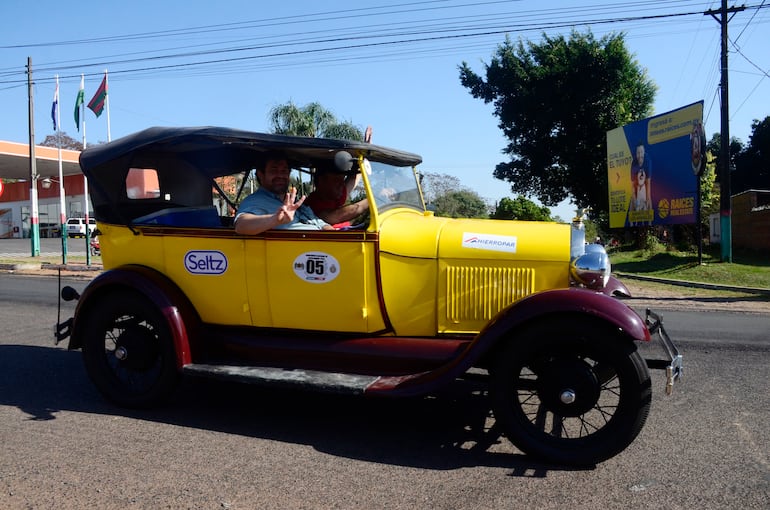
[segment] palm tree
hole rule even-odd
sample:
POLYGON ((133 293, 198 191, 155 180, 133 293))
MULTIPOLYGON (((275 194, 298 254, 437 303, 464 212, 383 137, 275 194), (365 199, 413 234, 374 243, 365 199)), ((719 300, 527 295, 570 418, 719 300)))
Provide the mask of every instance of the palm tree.
POLYGON ((342 122, 338 121, 334 114, 315 101, 299 108, 292 101, 275 107, 270 111, 270 122, 274 133, 299 136, 333 138, 364 141, 364 135, 360 128, 347 121, 342 122))

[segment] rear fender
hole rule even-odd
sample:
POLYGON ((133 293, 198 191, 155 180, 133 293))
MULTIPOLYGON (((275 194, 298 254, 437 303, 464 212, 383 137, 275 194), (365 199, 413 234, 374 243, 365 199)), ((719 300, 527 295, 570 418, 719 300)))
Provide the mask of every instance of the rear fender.
POLYGON ((192 362, 191 344, 195 345, 195 336, 200 330, 200 320, 195 309, 180 289, 170 280, 151 268, 137 265, 126 265, 103 273, 93 280, 86 288, 78 301, 74 317, 73 330, 68 349, 76 349, 81 347, 83 343, 82 333, 83 327, 82 321, 88 316, 88 308, 101 297, 112 292, 119 292, 120 288, 129 289, 140 292, 158 308, 166 319, 174 344, 177 355, 177 363, 180 368, 192 362))

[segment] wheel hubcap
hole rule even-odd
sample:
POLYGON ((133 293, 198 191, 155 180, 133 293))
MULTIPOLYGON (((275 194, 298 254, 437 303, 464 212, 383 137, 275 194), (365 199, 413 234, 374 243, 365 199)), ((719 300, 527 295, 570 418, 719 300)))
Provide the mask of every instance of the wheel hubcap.
POLYGON ((151 368, 154 364, 159 354, 157 347, 157 339, 149 330, 139 327, 133 327, 126 330, 118 337, 113 355, 125 368, 143 371, 151 368))
POLYGON ((600 393, 601 385, 591 366, 580 358, 563 358, 561 359, 551 359, 538 370, 538 393, 541 400, 549 410, 560 416, 567 417, 579 416, 587 412, 597 403, 600 393))
POLYGON ((574 391, 570 389, 566 389, 568 390, 565 390, 561 393, 560 398, 561 402, 565 404, 570 404, 574 403, 576 399, 576 395, 574 391))
POLYGON ((123 361, 127 359, 128 353, 126 348, 122 346, 118 347, 115 351, 115 356, 118 360, 123 361))

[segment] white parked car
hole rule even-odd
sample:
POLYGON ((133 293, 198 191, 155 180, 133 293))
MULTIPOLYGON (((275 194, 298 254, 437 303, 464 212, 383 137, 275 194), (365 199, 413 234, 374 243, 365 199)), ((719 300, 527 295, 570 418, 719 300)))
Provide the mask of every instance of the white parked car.
MULTIPOLYGON (((86 222, 85 218, 69 218, 67 221, 67 235, 71 238, 85 236, 86 234, 86 222)), ((96 230, 96 222, 94 218, 89 218, 88 222, 89 226, 89 234, 96 230)))

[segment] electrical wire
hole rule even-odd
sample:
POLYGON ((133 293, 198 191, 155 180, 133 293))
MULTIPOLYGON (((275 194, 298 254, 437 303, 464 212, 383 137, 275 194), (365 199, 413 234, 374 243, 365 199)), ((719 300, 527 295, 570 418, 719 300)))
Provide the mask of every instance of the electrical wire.
MULTIPOLYGON (((356 26, 357 31, 338 37, 323 37, 330 30, 310 32, 321 37, 309 38, 305 31, 300 39, 296 33, 275 35, 264 37, 264 44, 195 50, 204 46, 199 45, 183 47, 189 51, 132 58, 109 59, 105 57, 68 61, 66 66, 59 63, 37 65, 34 70, 39 74, 49 72, 60 74, 62 80, 78 78, 80 73, 68 75, 66 71, 99 67, 99 72, 88 73, 89 77, 99 75, 104 67, 110 67, 112 75, 154 72, 173 72, 179 69, 199 66, 226 65, 251 59, 258 60, 315 53, 362 51, 384 45, 407 46, 445 41, 458 38, 475 39, 510 33, 556 30, 581 25, 596 25, 658 21, 668 18, 701 14, 701 10, 657 15, 642 15, 607 18, 586 18, 592 14, 644 9, 680 6, 686 2, 664 0, 660 1, 623 2, 611 5, 585 5, 579 9, 544 9, 504 13, 508 19, 497 13, 476 15, 470 24, 467 16, 441 17, 410 24, 408 29, 388 23, 356 26), (205 59, 211 55, 230 55, 247 52, 258 52, 275 48, 291 48, 292 45, 303 45, 303 50, 277 51, 250 55, 242 59, 230 56, 219 59, 205 59), (116 67, 161 61, 184 60, 188 62, 120 69, 116 67), (370 43, 342 44, 347 41, 355 42, 366 39, 370 43), (326 46, 310 48, 306 46, 326 46)), ((188 36, 240 27, 273 27, 293 23, 311 23, 339 18, 343 12, 346 18, 372 17, 372 7, 344 11, 328 11, 320 13, 154 32, 140 34, 34 44, 36 45, 87 44, 184 35, 188 36)), ((413 2, 378 8, 377 16, 410 13, 421 11, 510 4, 502 1, 465 3, 446 6, 447 0, 434 0, 425 2, 413 2)), ((0 69, 0 76, 19 75, 19 68, 7 71, 0 69)), ((12 82, 0 80, 1 85, 12 82)), ((411 51, 406 47, 404 55, 411 51)))

